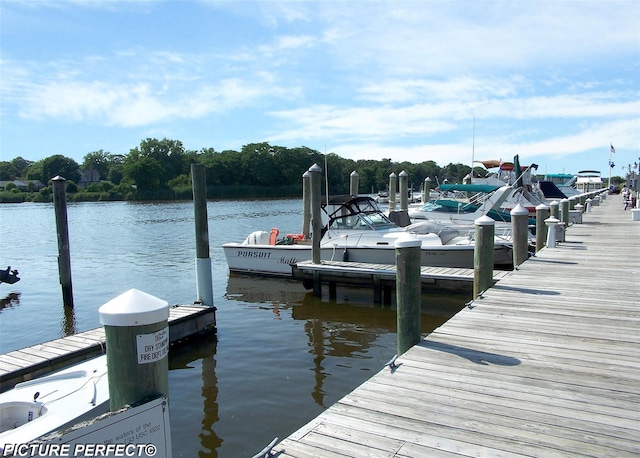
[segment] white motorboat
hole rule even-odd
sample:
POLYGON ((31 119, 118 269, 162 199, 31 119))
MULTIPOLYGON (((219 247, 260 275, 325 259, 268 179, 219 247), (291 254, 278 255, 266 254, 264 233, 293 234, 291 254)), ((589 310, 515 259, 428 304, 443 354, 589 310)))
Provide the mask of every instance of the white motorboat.
MULTIPOLYGON (((421 264, 427 266, 458 267, 473 268, 475 242, 464 234, 415 233, 396 226, 380 209, 371 197, 363 196, 338 196, 330 199, 328 205, 323 205, 323 230, 320 246, 322 260, 345 260, 355 262, 387 264, 395 264, 395 240, 408 234, 421 241, 421 264)), ((224 243, 223 248, 230 272, 282 276, 292 276, 292 265, 312 258, 311 240, 304 238, 302 234, 288 234, 280 239, 278 229, 272 229, 271 233, 264 231, 253 232, 242 242, 224 243)), ((495 243, 494 264, 498 267, 508 267, 512 265, 512 249, 509 243, 495 243)))
POLYGON ((14 388, 0 395, 0 455, 8 444, 25 444, 45 434, 94 417, 109 410, 109 393, 106 354, 46 376, 17 384, 14 388))
POLYGON ((487 215, 498 221, 511 222, 510 214, 501 208, 514 194, 514 188, 509 185, 500 186, 487 184, 444 184, 440 186, 441 194, 434 200, 427 202, 419 208, 409 209, 408 214, 412 221, 423 220, 435 221, 440 223, 471 224, 478 218, 487 215))

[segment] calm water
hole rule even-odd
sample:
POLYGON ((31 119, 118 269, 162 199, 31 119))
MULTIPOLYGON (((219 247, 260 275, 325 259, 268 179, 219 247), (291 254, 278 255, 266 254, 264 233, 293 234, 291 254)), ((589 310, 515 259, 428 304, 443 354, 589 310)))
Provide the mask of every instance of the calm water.
MULTIPOLYGON (((396 319, 394 307, 373 307, 371 291, 339 289, 336 301, 314 297, 294 281, 229 276, 221 244, 233 240, 241 241, 251 231, 279 227, 281 234, 301 231, 301 200, 273 200, 265 201, 214 201, 208 203, 209 229, 218 333, 216 339, 171 350, 169 379, 173 450, 174 457, 252 457, 275 437, 284 438, 380 370, 396 351, 396 319)), ((174 304, 190 304, 195 298, 195 234, 192 202, 143 204, 118 202, 69 204, 68 213, 73 291, 75 310, 65 315, 58 277, 55 217, 52 204, 0 204, 0 269, 10 265, 20 271, 21 282, 0 287, 0 352, 6 352, 100 326, 98 307, 133 287, 174 304)), ((460 308, 469 297, 424 295, 422 330, 426 332, 440 325, 460 308)))

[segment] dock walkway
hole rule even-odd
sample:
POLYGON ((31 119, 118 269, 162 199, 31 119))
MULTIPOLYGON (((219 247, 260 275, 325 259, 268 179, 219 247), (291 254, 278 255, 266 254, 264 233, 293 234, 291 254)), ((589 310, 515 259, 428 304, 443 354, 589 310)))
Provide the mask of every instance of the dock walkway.
MULTIPOLYGON (((17 383, 35 378, 65 367, 99 355, 105 352, 105 336, 104 327, 94 329, 13 351, 0 355, 0 393, 14 387, 17 383)), ((169 308, 169 337, 172 344, 194 336, 205 334, 211 331, 215 332, 215 308, 210 307, 181 305, 169 308)))
POLYGON ((640 276, 640 222, 632 221, 630 210, 624 211, 620 196, 614 195, 583 216, 583 223, 567 228, 566 242, 553 249, 545 248, 509 275, 395 361, 395 367, 387 367, 273 448, 279 457, 325 456, 336 457, 555 456, 640 457, 640 298, 638 283, 640 276))

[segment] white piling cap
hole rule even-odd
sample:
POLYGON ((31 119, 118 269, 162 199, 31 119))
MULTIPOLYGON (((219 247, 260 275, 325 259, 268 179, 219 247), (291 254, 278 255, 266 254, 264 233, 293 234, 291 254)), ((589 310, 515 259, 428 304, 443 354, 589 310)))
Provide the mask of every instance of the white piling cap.
POLYGON ((136 289, 131 289, 102 305, 99 309, 100 323, 104 325, 117 326, 135 326, 155 324, 168 319, 169 315, 169 311, 168 302, 160 299, 136 289))
POLYGON ((395 240, 394 244, 395 248, 401 248, 418 247, 422 245, 421 240, 408 234, 403 234, 395 240))
POLYGON ((544 220, 545 224, 550 225, 556 225, 560 223, 560 220, 552 216, 544 220))
POLYGON ((402 170, 399 175, 401 177, 409 176, 408 175, 408 173, 404 170, 402 170))
POLYGON ((536 206, 536 210, 549 210, 547 209, 551 208, 543 203, 540 204, 536 206))
POLYGON ((351 176, 357 176, 355 177, 359 176, 358 172, 354 170, 350 175, 351 176))
POLYGON ((323 171, 317 163, 314 163, 308 170, 309 172, 313 172, 320 173, 323 171))
POLYGON ((495 220, 494 220, 490 217, 486 215, 484 215, 474 220, 475 225, 482 226, 488 226, 490 225, 495 226, 495 220))
POLYGON ((511 217, 512 216, 517 216, 528 215, 528 211, 522 204, 518 203, 510 212, 511 217))

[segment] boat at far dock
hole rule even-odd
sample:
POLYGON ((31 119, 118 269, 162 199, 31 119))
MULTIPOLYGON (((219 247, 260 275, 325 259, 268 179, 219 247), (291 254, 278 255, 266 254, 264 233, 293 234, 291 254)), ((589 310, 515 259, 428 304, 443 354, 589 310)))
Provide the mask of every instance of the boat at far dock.
MULTIPOLYGON (((320 245, 321 259, 383 264, 395 264, 395 241, 400 237, 413 237, 421 242, 421 266, 473 268, 475 241, 465 233, 448 230, 437 232, 417 233, 398 226, 389 219, 380 209, 372 197, 364 196, 336 196, 322 203, 323 228, 320 245)), ((230 272, 288 277, 292 276, 292 265, 312 259, 311 237, 304 234, 287 234, 281 238, 278 228, 270 231, 254 231, 243 241, 222 244, 230 272)), ((495 242, 494 265, 498 268, 509 268, 513 265, 511 243, 495 242)))

